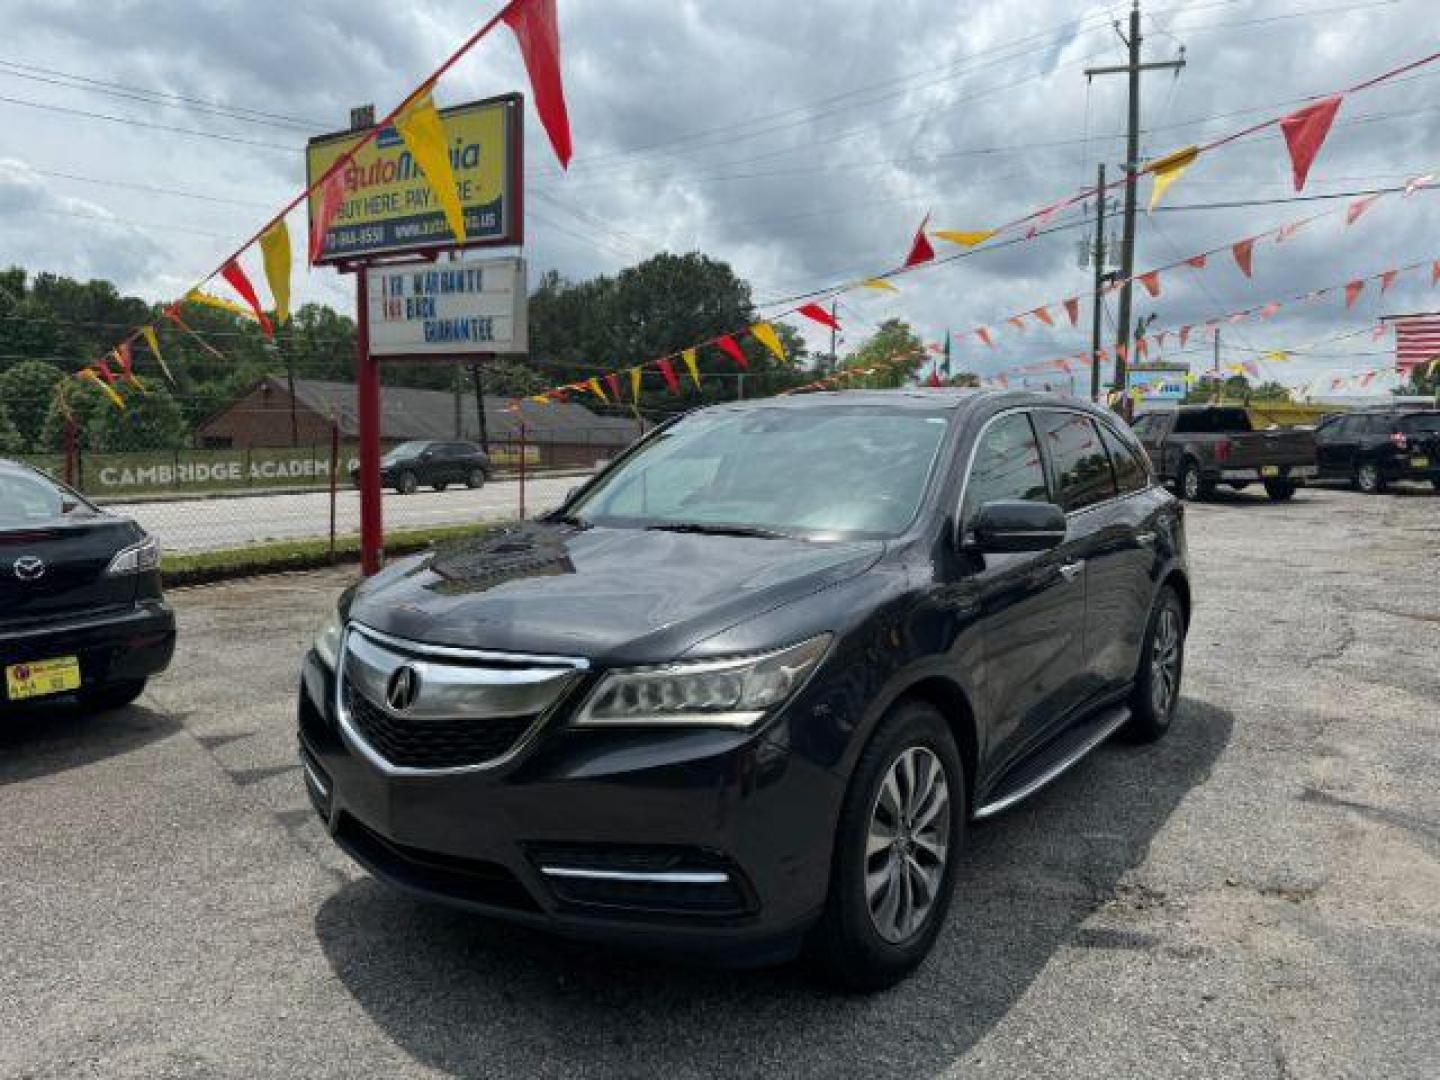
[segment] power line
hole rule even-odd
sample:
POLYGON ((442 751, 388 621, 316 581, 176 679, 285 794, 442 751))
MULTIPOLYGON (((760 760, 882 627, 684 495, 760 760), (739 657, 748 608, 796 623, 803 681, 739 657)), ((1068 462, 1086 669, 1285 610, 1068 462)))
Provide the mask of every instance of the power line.
POLYGON ((303 152, 303 147, 272 143, 200 130, 160 124, 88 110, 73 108, 0 95, 0 102, 51 112, 122 124, 128 126, 168 132, 236 144, 295 153, 303 152))

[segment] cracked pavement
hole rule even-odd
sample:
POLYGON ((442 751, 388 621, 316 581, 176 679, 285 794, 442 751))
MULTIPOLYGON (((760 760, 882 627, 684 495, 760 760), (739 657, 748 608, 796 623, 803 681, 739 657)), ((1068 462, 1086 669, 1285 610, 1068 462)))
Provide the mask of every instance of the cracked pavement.
POLYGON ((1440 1073, 1440 588, 1440 495, 1414 488, 1377 498, 1336 490, 1302 490, 1291 504, 1271 505, 1249 492, 1187 509, 1196 601, 1180 715, 1170 736, 1151 748, 1109 744, 1027 804, 970 832, 959 892, 934 956, 910 982, 874 998, 835 997, 793 969, 717 972, 568 944, 417 903, 374 883, 333 849, 312 816, 293 759, 292 709, 298 657, 346 573, 294 574, 175 592, 183 636, 175 665, 133 709, 99 719, 47 714, 0 729, 0 1077, 819 1076, 1428 1078, 1440 1073))

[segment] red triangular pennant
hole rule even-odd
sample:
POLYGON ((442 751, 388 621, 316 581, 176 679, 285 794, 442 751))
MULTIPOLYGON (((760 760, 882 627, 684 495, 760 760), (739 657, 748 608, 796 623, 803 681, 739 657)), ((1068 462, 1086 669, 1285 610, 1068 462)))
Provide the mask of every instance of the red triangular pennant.
POLYGON ((915 234, 910 251, 906 258, 904 265, 907 268, 934 260, 935 252, 925 232, 930 216, 928 212, 915 234))
POLYGON ((1159 270, 1148 272, 1139 276, 1138 280, 1152 298, 1158 297, 1161 291, 1159 274, 1159 270))
POLYGON ((1191 326, 1187 324, 1182 326, 1179 330, 1179 341, 1181 348, 1185 347, 1191 332, 1191 326))
POLYGON ((220 274, 245 301, 254 313, 266 337, 273 337, 273 326, 261 306, 255 289, 237 260, 232 259, 222 267, 220 274))
POLYGON ((1271 301, 1262 307, 1259 312, 1260 318, 1270 318, 1280 310, 1281 306, 1279 302, 1271 301))
POLYGON ((830 329, 840 330, 839 324, 829 311, 815 303, 808 303, 797 309, 798 313, 830 329))
POLYGON ((613 371, 605 377, 605 385, 610 387, 610 397, 616 401, 620 401, 620 373, 617 371, 613 371))
POLYGON ((1347 227, 1360 218, 1379 197, 1378 193, 1351 203, 1347 210, 1346 217, 1346 223, 1347 227))
POLYGON ((1207 254, 1202 253, 1191 257, 1186 260, 1187 264, 1191 267, 1197 269, 1204 269, 1207 264, 1207 254))
POLYGON ((734 338, 729 335, 723 335, 715 340, 714 344, 731 358, 740 368, 748 370, 748 362, 743 351, 734 338))
POLYGON ((1033 313, 1038 320, 1044 325, 1053 327, 1053 320, 1046 307, 1041 307, 1034 310, 1033 313))
POLYGON ((1345 305, 1347 309, 1351 308, 1363 290, 1366 282, 1360 278, 1349 283, 1345 287, 1345 305))
POLYGON ((1400 271, 1396 269, 1385 271, 1381 276, 1380 291, 1382 295, 1389 289, 1396 279, 1400 271))
POLYGON ((572 152, 570 129, 561 73, 559 32, 554 0, 512 0, 501 13, 501 17, 514 33, 531 83, 536 109, 553 149, 563 168, 567 168, 572 152))
POLYGON ((680 393, 680 384, 671 362, 667 357, 657 360, 657 366, 670 392, 677 395, 680 393))
POLYGON ((1075 297, 1064 300, 1064 307, 1072 326, 1078 325, 1079 309, 1079 300, 1075 297))
POLYGON ((1252 275, 1252 265, 1254 238, 1250 238, 1236 243, 1232 247, 1232 253, 1237 264, 1244 275, 1249 279, 1252 275))
POLYGON ((1310 168, 1326 138, 1342 100, 1341 95, 1334 95, 1297 111, 1283 118, 1280 123, 1292 163, 1294 188, 1297 192, 1303 189, 1310 168))
MULTIPOLYGON (((988 347, 994 348, 994 344, 988 328, 984 327, 980 327, 975 331, 978 338, 988 347)), ((1440 262, 1437 262, 1437 272, 1440 272, 1440 262)))

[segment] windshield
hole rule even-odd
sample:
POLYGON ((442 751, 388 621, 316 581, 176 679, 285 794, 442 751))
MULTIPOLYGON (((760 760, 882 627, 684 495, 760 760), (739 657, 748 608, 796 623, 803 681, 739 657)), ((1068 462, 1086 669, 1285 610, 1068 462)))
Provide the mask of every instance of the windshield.
POLYGON ((429 445, 426 441, 410 441, 399 444, 387 451, 382 457, 381 461, 392 461, 416 456, 429 445))
POLYGON ((1399 430, 1408 433, 1440 433, 1440 412, 1427 412, 1402 417, 1399 423, 1399 430))
POLYGON ((700 526, 717 529, 751 529, 803 535, 846 534, 893 536, 905 530, 917 514, 947 428, 945 414, 915 410, 892 411, 860 406, 845 409, 772 407, 710 410, 685 418, 655 436, 568 509, 569 516, 585 521, 624 527, 700 526))
POLYGON ((90 509, 78 496, 60 487, 40 474, 26 470, 0 469, 0 528, 20 527, 52 521, 75 510, 90 509))

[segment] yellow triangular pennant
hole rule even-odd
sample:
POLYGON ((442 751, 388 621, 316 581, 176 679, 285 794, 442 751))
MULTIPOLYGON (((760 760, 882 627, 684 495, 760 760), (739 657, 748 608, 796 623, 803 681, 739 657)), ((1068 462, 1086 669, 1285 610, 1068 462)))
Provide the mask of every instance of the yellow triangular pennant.
POLYGON ((965 231, 941 230, 933 230, 931 235, 943 240, 968 248, 974 247, 985 242, 997 234, 997 230, 989 230, 965 231))
POLYGON ((867 288, 879 291, 899 292, 899 290, 887 280, 883 278, 870 278, 860 283, 861 287, 867 288))
POLYGON ((448 144, 443 122, 434 104, 431 94, 427 91, 395 118, 394 126, 433 189, 456 241, 464 241, 467 237, 463 210, 449 156, 448 144))
POLYGON ((682 352, 682 359, 696 388, 701 390, 701 383, 698 369, 697 352, 693 347, 682 352))
POLYGON ((289 319, 292 255, 289 233, 285 222, 282 218, 264 232, 260 239, 264 268, 274 302, 276 322, 283 325, 289 319))
POLYGON ((1199 150, 1197 146, 1190 146, 1148 163, 1143 171, 1152 173, 1154 180, 1148 209, 1153 210, 1168 189, 1188 168, 1198 158, 1199 150))
POLYGON ((750 327, 751 334, 775 356, 780 362, 785 362, 787 358, 784 348, 775 330, 769 323, 759 322, 750 327))

